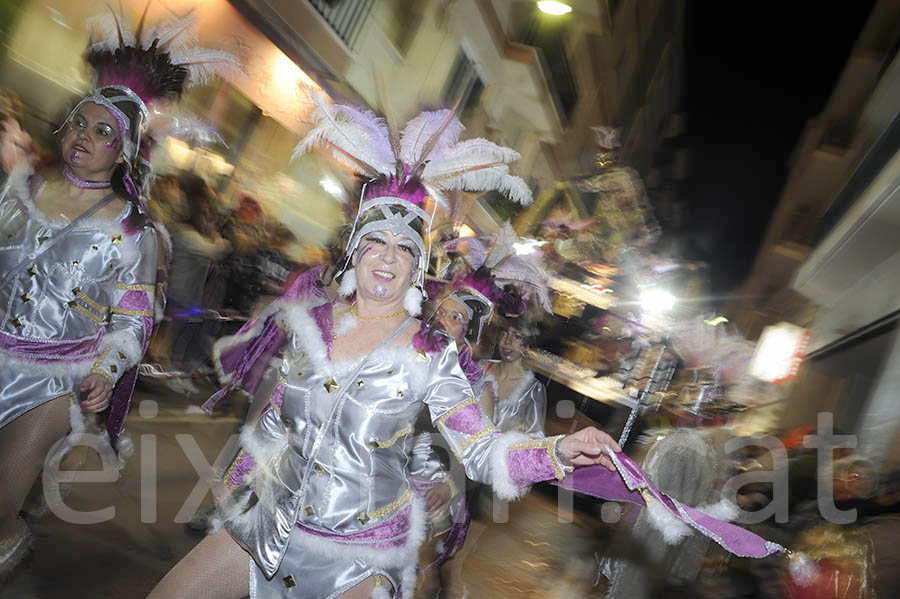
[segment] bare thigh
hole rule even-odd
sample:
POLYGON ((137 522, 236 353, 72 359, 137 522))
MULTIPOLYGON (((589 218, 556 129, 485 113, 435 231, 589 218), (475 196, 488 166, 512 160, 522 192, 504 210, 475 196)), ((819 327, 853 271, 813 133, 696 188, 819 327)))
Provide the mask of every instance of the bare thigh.
POLYGON ((150 594, 147 599, 243 599, 249 595, 249 575, 250 557, 230 536, 224 529, 207 537, 185 556, 163 579, 150 594))
POLYGON ((341 597, 343 599, 371 599, 372 592, 376 585, 376 578, 378 578, 380 584, 391 586, 386 578, 379 576, 373 576, 364 580, 344 593, 341 597))

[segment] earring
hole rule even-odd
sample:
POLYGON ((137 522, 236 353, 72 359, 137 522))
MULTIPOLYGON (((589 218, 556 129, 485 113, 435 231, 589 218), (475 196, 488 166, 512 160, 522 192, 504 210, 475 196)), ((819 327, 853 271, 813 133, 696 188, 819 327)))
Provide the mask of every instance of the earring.
POLYGON ((403 307, 410 315, 415 317, 420 315, 423 298, 423 294, 419 288, 415 286, 411 286, 407 291, 404 298, 403 307))
POLYGON ((338 291, 341 296, 348 297, 355 293, 357 284, 355 269, 348 270, 342 275, 338 291))

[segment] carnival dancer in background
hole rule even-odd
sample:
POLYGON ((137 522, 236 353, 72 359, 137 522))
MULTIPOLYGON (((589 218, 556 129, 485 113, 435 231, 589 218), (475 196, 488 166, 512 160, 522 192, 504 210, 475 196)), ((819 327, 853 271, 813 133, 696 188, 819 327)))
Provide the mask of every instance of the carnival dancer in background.
MULTIPOLYGON (((135 33, 112 10, 92 22, 98 32, 85 57, 94 72, 94 90, 79 101, 58 130, 61 162, 60 170, 34 173, 27 159, 13 169, 0 192, 0 384, 0 550, 0 575, 9 574, 31 547, 32 537, 17 513, 51 449, 57 464, 85 428, 85 414, 102 413, 106 440, 116 452, 122 449, 121 435, 136 376, 136 368, 147 345, 152 327, 161 250, 164 246, 146 212, 146 191, 150 170, 146 158, 152 104, 175 100, 187 84, 201 82, 214 66, 213 56, 192 45, 193 22, 190 18, 171 21, 151 30, 142 22, 135 33)), ((2 143, 15 142, 4 136, 2 143)))
MULTIPOLYGON (((495 313, 513 319, 520 317, 529 308, 549 306, 546 283, 539 268, 525 263, 513 251, 517 238, 510 224, 506 223, 488 246, 475 238, 451 239, 443 244, 447 255, 455 254, 457 259, 447 267, 454 270, 450 291, 440 297, 432 317, 433 325, 456 341, 459 350, 459 361, 483 409, 501 432, 513 429, 497 426, 497 384, 490 384, 482 365, 473 359, 472 343, 478 346, 495 313)), ((458 593, 462 558, 453 557, 466 541, 473 514, 476 510, 482 484, 465 480, 462 469, 428 422, 417 422, 417 440, 413 454, 412 471, 416 487, 425 499, 429 518, 429 532, 435 546, 426 545, 422 557, 425 574, 419 591, 433 595, 438 587, 451 594, 458 593)))
POLYGON ((302 597, 306 599, 413 596, 418 551, 425 530, 424 510, 408 471, 415 417, 425 409, 465 466, 468 475, 493 485, 505 498, 519 496, 532 481, 563 477, 565 465, 612 464, 604 448, 618 449, 609 436, 594 428, 565 437, 529 439, 518 433, 500 435, 481 409, 459 364, 456 344, 442 335, 424 333, 415 318, 421 310, 432 215, 428 209, 426 183, 438 189, 502 190, 527 200, 528 192, 522 181, 509 175, 507 164, 519 155, 482 139, 456 143, 462 127, 451 111, 426 112, 411 120, 393 145, 386 124, 367 109, 337 105, 313 93, 312 129, 298 147, 298 153, 322 146, 349 167, 368 177, 342 269, 341 292, 349 301, 341 304, 324 298, 311 301, 276 301, 220 354, 223 371, 231 376, 229 387, 245 383, 258 357, 274 344, 284 348, 278 383, 257 426, 243 430, 243 448, 225 481, 237 487, 220 507, 225 529, 206 538, 162 580, 150 597, 178 598, 302 597))

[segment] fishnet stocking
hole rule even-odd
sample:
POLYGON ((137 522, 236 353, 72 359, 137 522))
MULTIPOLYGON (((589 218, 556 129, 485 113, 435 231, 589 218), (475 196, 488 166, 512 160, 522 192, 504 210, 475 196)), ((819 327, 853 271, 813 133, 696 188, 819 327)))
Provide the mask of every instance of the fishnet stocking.
POLYGON ((68 395, 44 403, 18 417, 0 430, 0 504, 0 538, 5 538, 15 533, 16 517, 23 504, 28 493, 41 471, 45 458, 53 445, 67 434, 70 428, 68 409, 70 401, 68 395))
POLYGON ((162 580, 150 594, 147 599, 243 599, 249 595, 249 569, 250 557, 230 536, 224 529, 207 537, 191 550, 162 580))

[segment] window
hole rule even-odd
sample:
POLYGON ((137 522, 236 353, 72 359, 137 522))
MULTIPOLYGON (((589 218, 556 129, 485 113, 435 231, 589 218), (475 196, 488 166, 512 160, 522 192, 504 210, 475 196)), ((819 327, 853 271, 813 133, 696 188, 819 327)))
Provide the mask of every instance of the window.
POLYGON ((484 85, 475 67, 475 63, 468 56, 464 50, 460 50, 455 59, 443 91, 443 100, 445 105, 452 106, 460 99, 458 114, 464 115, 477 106, 484 89, 484 85))
POLYGON ((308 0, 310 3, 332 28, 345 45, 352 50, 359 36, 364 22, 371 10, 374 0, 308 0))

